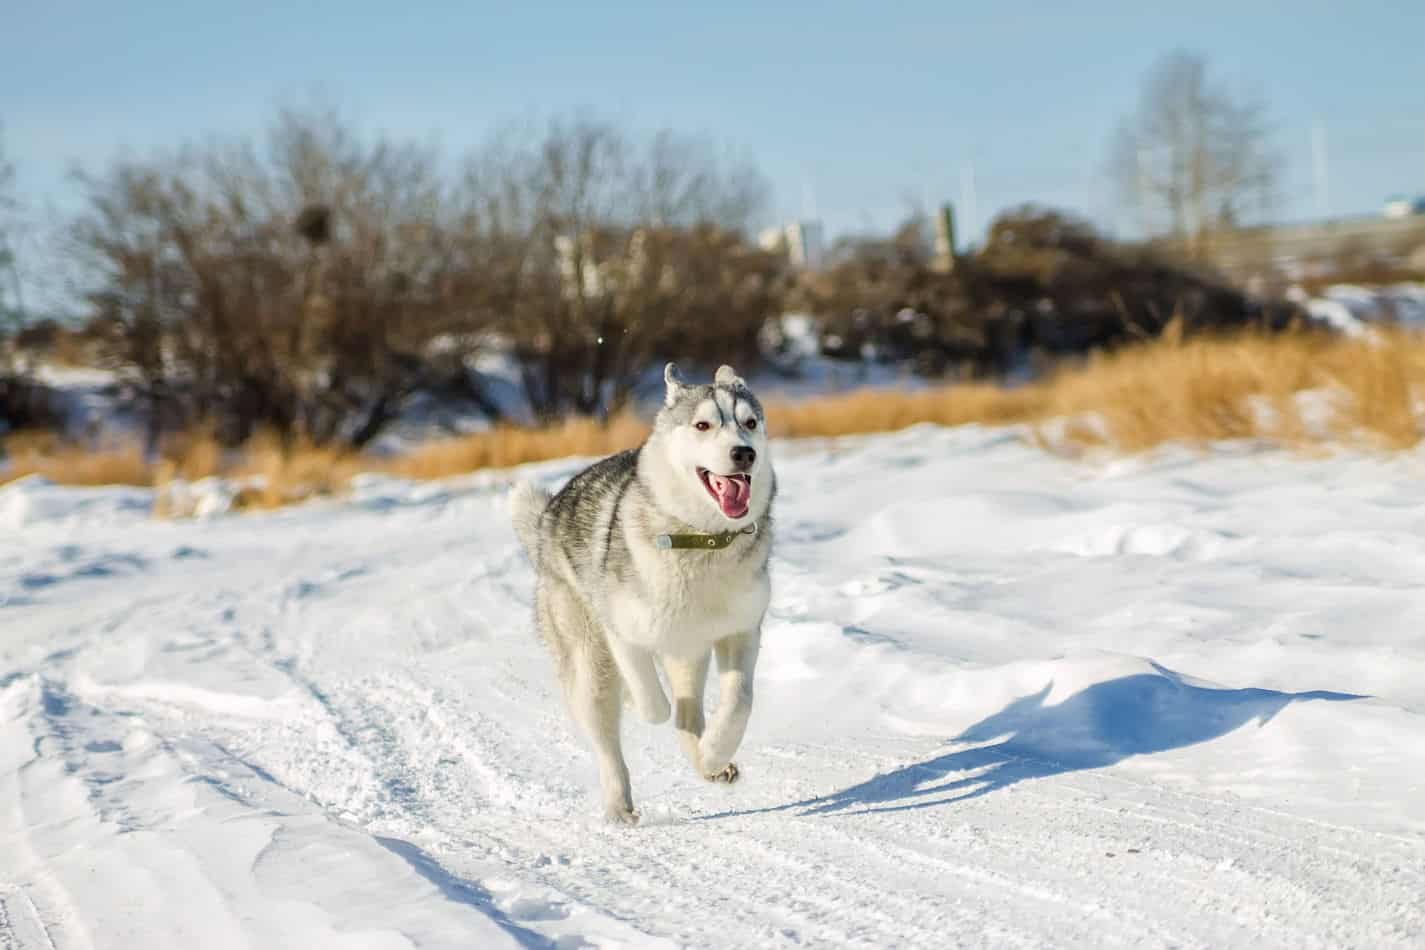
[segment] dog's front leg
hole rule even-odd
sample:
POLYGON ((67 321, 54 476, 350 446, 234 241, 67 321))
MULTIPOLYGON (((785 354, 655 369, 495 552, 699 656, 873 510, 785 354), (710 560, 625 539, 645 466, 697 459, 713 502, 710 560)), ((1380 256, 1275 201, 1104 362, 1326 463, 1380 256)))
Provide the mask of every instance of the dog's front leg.
POLYGON ((660 683, 652 653, 640 647, 627 643, 616 635, 611 635, 608 639, 615 663, 641 717, 653 724, 665 722, 671 714, 671 707, 660 683))
POLYGON ((746 634, 736 635, 717 641, 714 646, 718 666, 719 700, 711 725, 703 735, 699 745, 702 773, 712 779, 735 780, 737 773, 731 761, 743 737, 750 717, 753 695, 753 679, 760 641, 760 630, 746 634))
POLYGON ((705 651, 700 657, 691 660, 663 657, 663 665, 674 703, 674 722, 680 745, 695 770, 702 774, 699 742, 704 732, 704 692, 711 652, 705 651))

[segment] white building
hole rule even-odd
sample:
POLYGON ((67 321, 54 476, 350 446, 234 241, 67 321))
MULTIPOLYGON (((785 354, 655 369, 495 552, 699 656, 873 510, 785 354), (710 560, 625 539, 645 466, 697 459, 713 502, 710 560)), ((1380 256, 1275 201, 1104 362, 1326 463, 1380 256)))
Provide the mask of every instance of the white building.
POLYGON ((1383 210, 1383 217, 1390 219, 1396 219, 1425 214, 1425 197, 1419 197, 1412 199, 1401 196, 1392 196, 1385 204, 1383 210))
POLYGON ((784 253, 793 266, 800 269, 817 269, 822 265, 824 258, 824 244, 822 224, 814 221, 795 221, 780 227, 769 228, 760 233, 758 239, 759 246, 766 250, 784 253))

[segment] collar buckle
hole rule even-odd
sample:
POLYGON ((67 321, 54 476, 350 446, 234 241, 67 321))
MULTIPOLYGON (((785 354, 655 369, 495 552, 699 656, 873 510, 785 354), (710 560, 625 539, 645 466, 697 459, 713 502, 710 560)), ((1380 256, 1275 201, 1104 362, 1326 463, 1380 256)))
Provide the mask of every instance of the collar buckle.
POLYGON ((758 522, 754 521, 750 525, 736 530, 714 534, 698 533, 668 533, 656 535, 654 539, 655 547, 660 550, 719 550, 727 548, 741 535, 756 535, 759 531, 758 522))

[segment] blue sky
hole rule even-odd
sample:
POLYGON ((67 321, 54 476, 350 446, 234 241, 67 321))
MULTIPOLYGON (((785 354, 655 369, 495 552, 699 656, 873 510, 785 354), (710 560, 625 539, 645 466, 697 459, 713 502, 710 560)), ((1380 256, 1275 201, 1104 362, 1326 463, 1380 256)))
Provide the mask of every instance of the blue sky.
POLYGON ((717 4, 633 3, 530 4, 321 2, 84 2, 11 0, 0 32, 0 114, 6 146, 32 204, 63 206, 74 198, 65 174, 77 161, 95 169, 123 149, 141 152, 205 135, 259 131, 278 107, 320 95, 369 130, 433 139, 454 152, 478 140, 501 120, 587 108, 637 129, 664 127, 708 135, 752 156, 774 186, 773 218, 793 217, 813 208, 833 233, 891 226, 913 203, 960 199, 963 167, 974 168, 977 227, 1004 206, 1035 200, 1081 212, 1107 228, 1132 228, 1103 170, 1109 133, 1136 99, 1140 79, 1154 60, 1174 47, 1202 52, 1229 87, 1260 96, 1269 106, 1287 164, 1280 218, 1315 215, 1308 132, 1318 118, 1327 130, 1331 215, 1373 212, 1391 192, 1425 192, 1425 3, 1295 3, 1091 4, 921 3, 717 4))

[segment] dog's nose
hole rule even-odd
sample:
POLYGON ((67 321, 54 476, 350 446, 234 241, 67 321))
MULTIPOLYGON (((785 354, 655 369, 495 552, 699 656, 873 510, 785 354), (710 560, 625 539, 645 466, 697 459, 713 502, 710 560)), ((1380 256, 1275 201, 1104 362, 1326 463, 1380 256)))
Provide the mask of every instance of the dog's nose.
POLYGON ((754 449, 748 446, 740 446, 731 447, 731 459, 735 466, 741 469, 746 469, 751 467, 754 462, 756 457, 756 453, 754 449))

